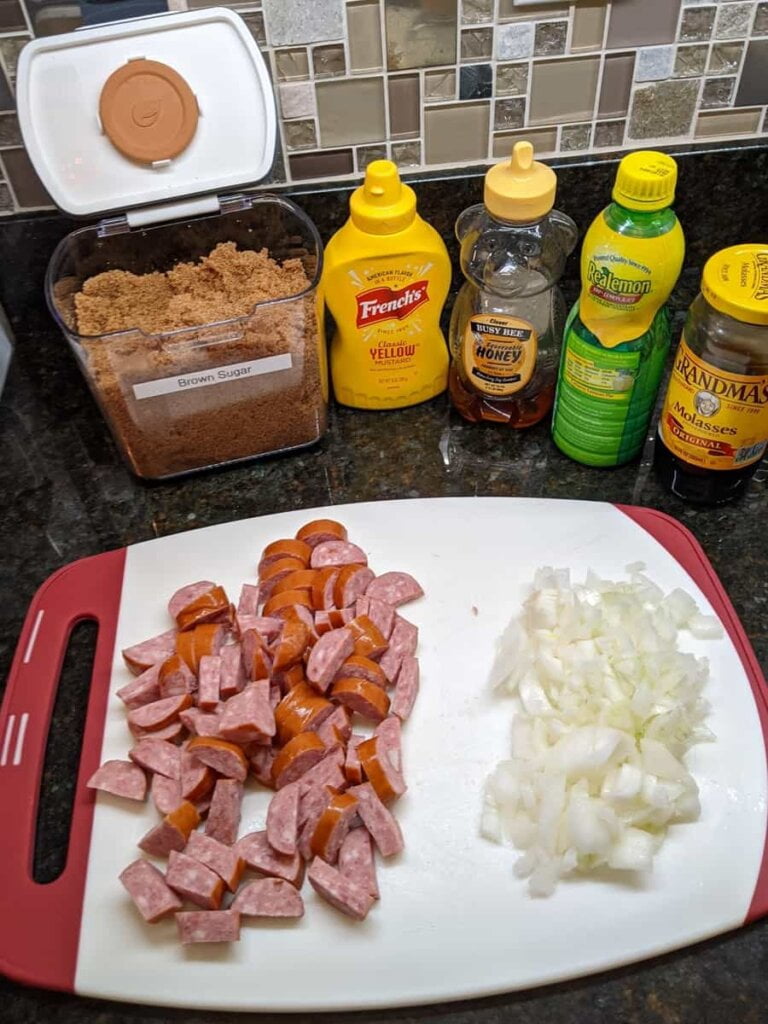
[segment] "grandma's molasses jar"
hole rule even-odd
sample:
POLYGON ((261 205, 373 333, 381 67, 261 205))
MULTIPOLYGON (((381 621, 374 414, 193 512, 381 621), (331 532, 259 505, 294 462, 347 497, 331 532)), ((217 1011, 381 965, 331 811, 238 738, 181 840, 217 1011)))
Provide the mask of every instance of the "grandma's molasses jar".
POLYGON ((725 249, 710 258, 703 269, 701 292, 691 306, 676 356, 659 424, 654 457, 655 468, 663 483, 683 500, 700 504, 722 504, 742 494, 768 448, 768 245, 742 245, 725 249))

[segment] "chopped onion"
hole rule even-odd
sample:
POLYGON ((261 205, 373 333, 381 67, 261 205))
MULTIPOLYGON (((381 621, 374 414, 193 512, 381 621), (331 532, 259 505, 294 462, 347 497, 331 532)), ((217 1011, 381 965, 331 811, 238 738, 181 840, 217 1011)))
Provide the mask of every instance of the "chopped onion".
POLYGON ((682 761, 692 745, 714 739, 704 723, 709 707, 702 694, 709 674, 709 661, 678 649, 678 632, 685 629, 699 639, 716 639, 723 635, 718 619, 700 613, 692 597, 679 588, 667 594, 645 574, 642 562, 627 566, 628 582, 605 581, 590 571, 583 584, 571 584, 569 571, 545 567, 536 571, 533 588, 518 618, 510 623, 499 640, 490 680, 494 688, 517 697, 518 709, 512 720, 511 759, 500 762, 485 784, 481 822, 481 835, 495 842, 509 842, 523 853, 515 865, 515 876, 528 879, 529 893, 541 897, 551 895, 561 877, 606 866, 619 871, 649 871, 669 824, 695 821, 700 811, 698 787, 682 761))

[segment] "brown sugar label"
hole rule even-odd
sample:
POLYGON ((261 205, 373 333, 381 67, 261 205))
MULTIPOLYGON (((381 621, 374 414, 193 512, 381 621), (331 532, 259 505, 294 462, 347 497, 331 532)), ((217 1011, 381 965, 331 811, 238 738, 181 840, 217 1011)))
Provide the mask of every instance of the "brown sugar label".
POLYGON ((273 356, 215 367, 193 372, 140 383, 133 385, 133 392, 136 399, 144 399, 172 393, 187 391, 212 385, 230 383, 234 381, 292 368, 292 357, 290 353, 273 356))
POLYGON ((659 425, 660 436, 669 451, 687 463, 708 469, 731 470, 752 464, 762 457, 768 443, 768 375, 749 376, 729 373, 704 361, 691 350, 683 338, 677 352, 659 425))
POLYGON ((465 327, 462 342, 462 354, 464 369, 467 378, 478 391, 497 397, 509 396, 523 389, 532 377, 536 365, 537 349, 537 335, 532 323, 516 317, 491 314, 478 314, 470 318, 465 327))

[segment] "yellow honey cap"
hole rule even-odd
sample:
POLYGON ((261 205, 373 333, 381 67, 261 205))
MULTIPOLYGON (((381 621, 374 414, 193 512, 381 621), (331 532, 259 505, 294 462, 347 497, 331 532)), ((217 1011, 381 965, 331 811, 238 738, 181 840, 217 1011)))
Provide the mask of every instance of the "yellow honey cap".
POLYGON ((484 194, 484 204, 492 215, 503 220, 524 223, 540 219, 553 208, 557 182, 555 173, 550 167, 533 159, 533 146, 529 141, 521 140, 514 145, 511 159, 493 166, 485 175, 484 194))
POLYGON ((367 165, 363 185, 354 191, 350 199, 350 210, 353 223, 363 231, 373 234, 392 234, 406 229, 416 218, 416 197, 414 191, 407 185, 401 182, 397 165, 390 160, 376 160, 367 165))
POLYGON ((612 198, 621 205, 633 210, 652 211, 660 210, 671 205, 673 201, 677 179, 677 165, 674 159, 665 153, 641 150, 629 154, 622 159, 619 165, 612 194, 612 198))
POLYGON ((744 244, 723 249, 709 258, 705 265, 702 276, 702 293, 707 302, 717 310, 743 322, 759 325, 768 325, 768 246, 759 244, 744 244))

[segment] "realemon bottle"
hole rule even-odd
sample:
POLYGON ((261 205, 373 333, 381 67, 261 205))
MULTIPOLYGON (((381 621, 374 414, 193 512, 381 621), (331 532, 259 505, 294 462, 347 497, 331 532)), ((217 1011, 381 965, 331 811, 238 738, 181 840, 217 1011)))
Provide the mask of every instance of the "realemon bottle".
POLYGON ((472 422, 491 421, 519 428, 531 426, 547 415, 552 405, 565 308, 557 283, 578 235, 572 219, 553 209, 557 178, 551 168, 533 160, 533 146, 524 140, 515 144, 511 161, 492 167, 485 176, 484 203, 466 209, 457 220, 456 233, 461 245, 461 269, 467 279, 457 298, 452 315, 449 340, 452 360, 449 376, 450 397, 461 415, 472 422))
POLYGON ((691 305, 675 360, 658 428, 654 460, 660 478, 672 492, 687 501, 704 504, 721 504, 742 494, 768 447, 768 247, 764 245, 743 245, 722 250, 707 261, 702 276, 701 293, 691 305))
POLYGON ((681 271, 684 252, 683 232, 672 208, 677 172, 675 161, 663 153, 644 151, 628 154, 619 165, 610 205, 594 220, 584 239, 581 260, 582 291, 566 325, 553 419, 553 438, 558 447, 574 460, 593 466, 614 466, 628 461, 641 452, 670 345, 670 323, 664 306, 681 271))

